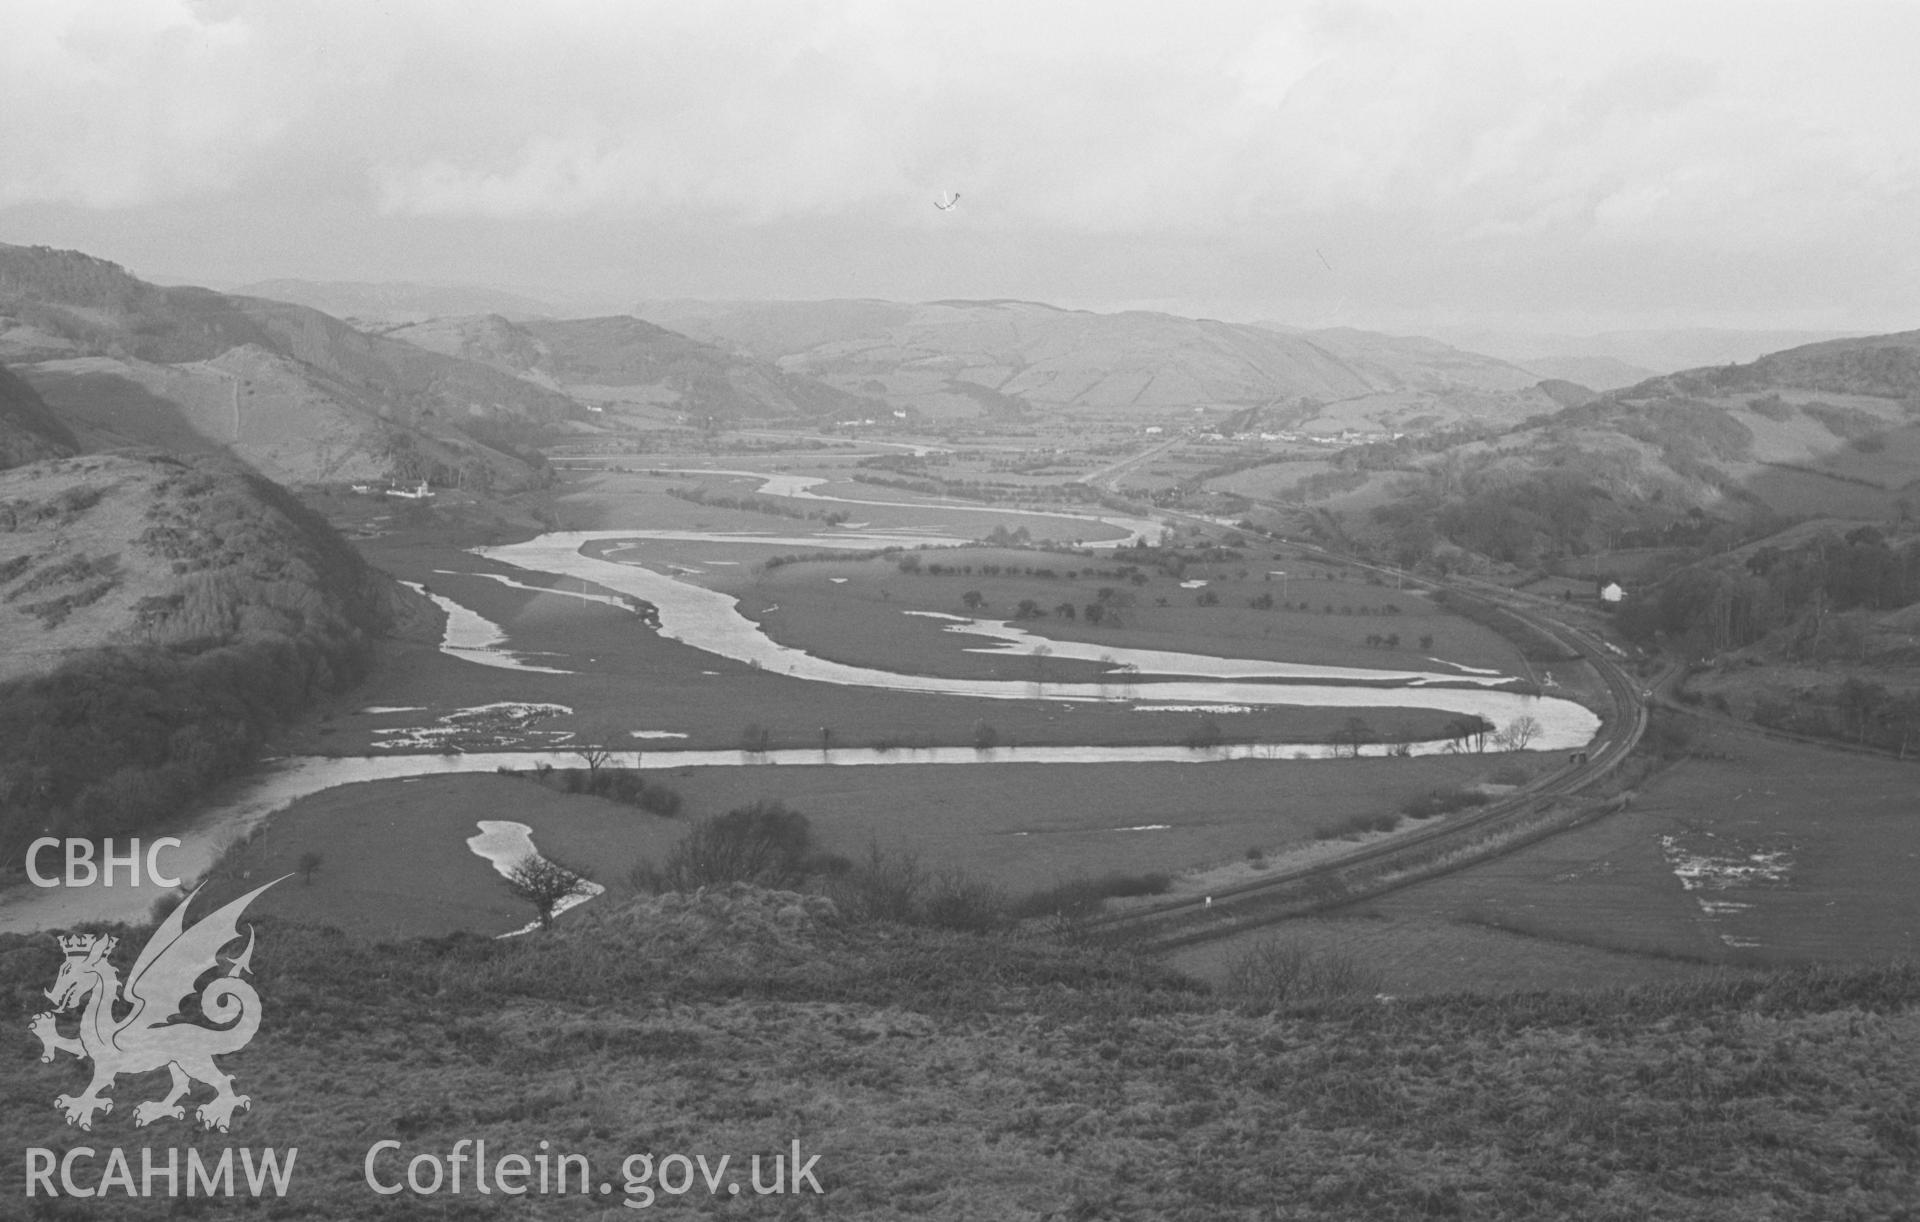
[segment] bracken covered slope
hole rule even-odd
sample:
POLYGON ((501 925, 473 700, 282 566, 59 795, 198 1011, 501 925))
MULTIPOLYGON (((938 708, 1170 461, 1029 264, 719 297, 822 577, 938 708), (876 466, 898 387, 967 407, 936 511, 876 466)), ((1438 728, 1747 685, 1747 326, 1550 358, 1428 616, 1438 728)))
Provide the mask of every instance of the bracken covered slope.
POLYGON ((44 460, 0 472, 0 846, 39 830, 101 833, 134 828, 175 811, 202 788, 241 767, 268 732, 319 695, 356 681, 370 661, 375 637, 432 612, 366 563, 325 523, 275 484, 212 459, 186 459, 148 450, 44 460))
MULTIPOLYGON (((576 1153, 591 1161, 589 1197, 527 1194, 498 1216, 569 1218, 631 1202, 726 1214, 864 1219, 1378 1219, 1785 1219, 1906 1217, 1920 1189, 1919 979, 1908 969, 1869 968, 1620 993, 1356 1001, 1282 1012, 1217 995, 1121 953, 1047 939, 968 935, 843 919, 819 898, 738 888, 646 899, 506 942, 473 937, 374 945, 306 927, 263 922, 251 966, 266 1016, 258 1037, 225 1065, 254 1103, 224 1135, 165 1120, 137 1140, 202 1149, 298 1147, 298 1167, 274 1217, 349 1220, 444 1208, 449 1216, 496 1216, 467 1173, 464 1197, 378 1197, 364 1181, 368 1148, 391 1139, 376 1172, 397 1182, 416 1155, 444 1158, 458 1140, 485 1140, 489 1153, 576 1153), (747 1158, 789 1153, 797 1141, 821 1190, 761 1201, 747 1191, 747 1158), (665 1192, 657 1171, 669 1154, 730 1160, 712 1195, 697 1175, 665 1192), (647 1178, 622 1176, 623 1158, 650 1153, 647 1178)), ((63 1056, 50 1067, 22 1054, 0 1066, 9 1144, 54 1150, 134 1143, 123 1105, 86 1135, 66 1127, 49 1100, 84 1083, 84 1069, 63 1056)), ((0 981, 30 1005, 60 966, 59 947, 42 937, 0 940, 0 981)), ((145 1218, 152 1203, 113 1193, 86 1202, 88 1216, 145 1218)), ((255 1216, 249 1203, 205 1202, 197 1217, 255 1216)), ((146 1081, 122 1081, 122 1104, 149 1097, 146 1081)))
POLYGON ((737 354, 630 316, 512 322, 498 314, 437 319, 391 330, 386 334, 429 350, 484 363, 591 401, 658 404, 693 417, 728 419, 798 418, 807 420, 870 416, 881 408, 878 402, 767 361, 737 354))
POLYGON ((283 483, 391 477, 510 488, 538 482, 527 453, 507 453, 497 443, 530 429, 557 424, 584 411, 568 397, 482 364, 441 355, 362 332, 308 307, 193 288, 152 286, 109 262, 78 252, 0 244, 0 356, 35 388, 86 447, 146 444, 184 451, 225 452, 283 483))

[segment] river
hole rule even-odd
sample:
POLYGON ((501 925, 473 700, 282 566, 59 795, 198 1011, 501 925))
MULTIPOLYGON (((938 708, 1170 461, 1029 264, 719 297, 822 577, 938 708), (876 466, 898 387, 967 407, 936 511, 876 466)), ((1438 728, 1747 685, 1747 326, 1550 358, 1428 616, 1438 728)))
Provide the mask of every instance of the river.
MULTIPOLYGON (((706 652, 813 682, 978 699, 1128 703, 1228 711, 1284 705, 1354 708, 1419 707, 1477 715, 1500 727, 1527 716, 1540 728, 1529 749, 1558 752, 1586 745, 1600 725, 1593 712, 1570 700, 1487 689, 1509 677, 1474 673, 1332 667, 1047 640, 1013 624, 948 617, 950 629, 993 638, 995 649, 1048 649, 1053 657, 1106 662, 1113 668, 1108 682, 1064 683, 944 678, 880 670, 825 659, 774 641, 727 596, 638 563, 649 541, 768 545, 860 551, 968 542, 927 532, 843 529, 829 533, 791 536, 699 531, 613 530, 549 533, 521 543, 473 549, 477 555, 541 576, 576 577, 657 608, 659 633, 706 652), (613 540, 626 543, 617 560, 598 553, 613 540), (1152 675, 1158 682, 1134 684, 1132 677, 1152 675)), ((578 763, 564 752, 506 752, 290 758, 268 762, 175 833, 184 845, 162 864, 185 879, 196 877, 247 830, 302 797, 357 782, 578 763)), ((1126 746, 949 747, 877 751, 869 748, 797 749, 752 753, 736 750, 648 750, 644 759, 649 767, 892 766, 1153 762, 1198 765, 1244 760, 1325 759, 1330 753, 1325 743, 1260 743, 1196 749, 1182 745, 1126 746)), ((0 897, 0 931, 66 928, 85 920, 141 920, 158 894, 154 888, 21 888, 0 897)), ((473 611, 436 594, 454 616, 443 651, 477 664, 552 672, 523 662, 504 648, 507 633, 473 611)), ((1144 520, 1049 513, 1122 532, 1124 540, 1141 537, 1157 524, 1144 520)), ((786 494, 815 499, 812 477, 761 476, 786 494)), ((1438 753, 1444 743, 1412 743, 1413 754, 1438 753)), ((899 507, 973 510, 981 507, 900 503, 899 507)), ((1368 744, 1363 754, 1385 754, 1388 744, 1368 744)), ((624 600, 595 597, 634 610, 624 600)))

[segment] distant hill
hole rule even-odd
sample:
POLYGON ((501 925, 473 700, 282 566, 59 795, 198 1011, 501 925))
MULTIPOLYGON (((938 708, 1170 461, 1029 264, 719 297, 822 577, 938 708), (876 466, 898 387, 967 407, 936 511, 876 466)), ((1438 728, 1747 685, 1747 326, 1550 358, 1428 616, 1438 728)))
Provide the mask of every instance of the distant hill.
POLYGON ((1706 366, 1748 362, 1766 354, 1806 344, 1850 336, 1849 332, 1694 328, 1623 330, 1583 336, 1470 328, 1440 328, 1432 332, 1440 338, 1541 372, 1545 376, 1557 376, 1599 386, 1612 380, 1589 370, 1583 378, 1571 367, 1554 368, 1551 363, 1570 358, 1604 358, 1648 371, 1640 377, 1706 366))
POLYGON ((1297 336, 1316 347, 1332 353, 1376 383, 1376 389, 1393 390, 1410 388, 1440 392, 1465 388, 1511 392, 1530 388, 1541 379, 1532 371, 1492 358, 1420 336, 1398 336, 1350 328, 1329 328, 1297 332, 1297 336))
POLYGON ((307 306, 333 316, 367 325, 419 322, 438 317, 494 313, 514 318, 557 317, 568 313, 567 309, 555 303, 523 294, 477 286, 451 286, 396 282, 324 282, 295 279, 273 279, 246 284, 227 290, 234 295, 258 297, 307 306))
POLYGON ((1659 371, 1632 364, 1607 356, 1544 356, 1524 359, 1519 364, 1543 378, 1575 383, 1602 391, 1626 387, 1658 375, 1659 371))
POLYGON ((1404 559, 1436 554, 1436 545, 1456 547, 1497 561, 1526 564, 1615 547, 1727 548, 1751 531, 1809 519, 1886 524, 1920 520, 1920 331, 1824 341, 1769 354, 1751 362, 1684 370, 1597 395, 1565 382, 1543 387, 1565 406, 1490 442, 1460 446, 1440 454, 1405 453, 1377 458, 1369 471, 1356 470, 1330 507, 1358 537, 1380 539, 1404 559))
POLYGON ((1278 328, 1139 311, 1103 314, 1008 300, 903 303, 845 300, 818 302, 643 302, 634 313, 665 327, 765 359, 934 418, 1021 410, 1150 419, 1196 408, 1264 408, 1262 419, 1280 426, 1318 420, 1325 405, 1341 404, 1328 427, 1397 428, 1405 421, 1518 420, 1551 404, 1531 391, 1539 376, 1508 364, 1436 343, 1347 330, 1294 334, 1278 328))
POLYGON ((732 419, 865 417, 880 409, 879 402, 746 353, 738 353, 630 316, 514 322, 498 314, 432 320, 391 330, 386 335, 430 351, 478 362, 592 402, 657 404, 693 415, 732 419))
POLYGON ((733 350, 771 361, 801 353, 822 345, 877 333, 913 320, 917 306, 876 299, 843 299, 806 302, 720 301, 672 299, 638 303, 632 315, 733 350))
POLYGON ((14 861, 24 838, 39 834, 120 834, 176 813, 192 796, 243 766, 269 731, 320 695, 352 684, 371 663, 374 637, 433 617, 432 607, 367 565, 333 530, 283 489, 222 459, 185 458, 146 449, 43 460, 0 471, 0 848, 14 861))
POLYGON ((1853 337, 1807 344, 1768 355, 1744 365, 1696 369, 1650 380, 1624 392, 1625 397, 1636 398, 1655 393, 1734 393, 1754 391, 1799 390, 1911 400, 1920 411, 1920 330, 1879 336, 1853 337))
POLYGON ((1600 397, 1599 392, 1585 385, 1562 379, 1550 379, 1539 384, 1539 389, 1563 407, 1576 407, 1592 402, 1600 397))
POLYGON ((51 411, 31 385, 0 365, 0 470, 40 459, 71 454, 80 444, 51 411))
POLYGON ((178 450, 228 452, 275 479, 294 483, 388 475, 506 489, 538 482, 537 457, 518 441, 583 413, 571 399, 481 363, 451 358, 355 329, 328 315, 300 305, 143 282, 116 265, 78 252, 0 245, 0 353, 86 445, 155 444, 178 450))

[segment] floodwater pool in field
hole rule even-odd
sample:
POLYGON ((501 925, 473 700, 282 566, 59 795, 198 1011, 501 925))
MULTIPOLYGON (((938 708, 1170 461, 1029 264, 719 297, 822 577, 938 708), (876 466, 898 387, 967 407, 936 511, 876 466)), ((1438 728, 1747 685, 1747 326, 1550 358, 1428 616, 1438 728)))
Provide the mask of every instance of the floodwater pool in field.
POLYGON ((992 638, 1002 645, 971 648, 966 652, 1031 654, 1044 647, 1047 659, 1107 662, 1122 672, 1134 676, 1178 675, 1233 680, 1268 678, 1292 680, 1321 679, 1379 684, 1391 683, 1417 687, 1435 683, 1490 687, 1513 682, 1513 677, 1491 670, 1477 669, 1471 674, 1361 668, 1206 655, 1175 651, 1120 647, 1091 642, 1051 639, 1039 635, 1009 621, 967 618, 939 612, 907 611, 902 614, 946 620, 946 631, 992 638))
POLYGON ((400 582, 405 586, 427 598, 448 615, 448 621, 440 646, 443 653, 479 664, 503 669, 552 674, 571 674, 567 670, 530 664, 514 652, 504 649, 508 636, 501 627, 460 603, 428 590, 420 583, 400 582))
MULTIPOLYGON (((515 870, 524 860, 541 858, 532 840, 532 827, 516 821, 482 820, 476 822, 480 832, 466 841, 468 848, 477 855, 489 861, 500 876, 511 880, 515 870)), ((604 885, 583 879, 580 892, 557 901, 551 915, 557 916, 604 893, 604 885)), ((504 938, 528 933, 542 928, 542 921, 536 920, 520 928, 497 936, 504 938)))

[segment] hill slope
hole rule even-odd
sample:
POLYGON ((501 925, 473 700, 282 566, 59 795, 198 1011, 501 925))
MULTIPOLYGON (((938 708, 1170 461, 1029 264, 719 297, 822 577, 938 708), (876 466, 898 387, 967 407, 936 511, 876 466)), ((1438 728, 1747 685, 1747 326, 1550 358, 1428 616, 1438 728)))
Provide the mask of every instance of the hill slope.
POLYGON ((1385 427, 1414 416, 1516 420, 1546 407, 1529 389, 1539 378, 1514 366, 1425 340, 1402 340, 1355 331, 1294 334, 1279 329, 1137 311, 1104 315, 1020 301, 943 301, 914 305, 867 301, 704 303, 673 301, 640 304, 635 313, 664 326, 732 348, 929 415, 964 415, 996 410, 1154 418, 1196 407, 1240 408, 1267 405, 1265 417, 1280 425, 1311 420, 1324 404, 1340 402, 1347 427, 1385 427))
MULTIPOLYGON (((394 1203, 368 1190, 369 1147, 382 1182, 403 1183, 411 1158, 443 1161, 459 1140, 485 1141, 489 1159, 535 1153, 537 1139, 588 1162, 565 1192, 620 1204, 837 1218, 1119 1219, 1656 1218, 1677 1220, 1901 1217, 1920 1193, 1918 983, 1912 970, 1868 968, 1619 993, 1351 1002, 1288 1010, 1207 992, 1162 970, 1099 947, 849 921, 818 897, 734 887, 642 900, 529 937, 368 944, 330 932, 263 919, 251 968, 268 1021, 231 1067, 254 1102, 224 1135, 163 1119, 142 1137, 214 1154, 227 1145, 300 1149, 282 1212, 340 1220, 392 1217, 394 1203), (797 1147, 809 1178, 745 1211, 752 1157, 765 1187, 797 1147), (690 1167, 696 1155, 715 1173, 711 1189, 690 1167)), ((2 1065, 10 1144, 54 1151, 131 1141, 132 1079, 92 1135, 70 1128, 46 1101, 86 1080, 73 1060, 14 1055, 2 1065)), ((0 983, 33 1000, 60 968, 60 947, 41 936, 0 940, 0 983)), ((596 1211, 550 1191, 513 1201, 515 1215, 562 1219, 596 1211)), ((103 1191, 87 1216, 152 1217, 151 1203, 103 1191)), ((201 1202, 202 1217, 255 1217, 257 1201, 201 1202)), ((453 1216, 486 1216, 469 1166, 453 1216)), ((83 1184, 99 1176, 104 1153, 74 1162, 83 1184)))
POLYGON ((80 446, 77 439, 51 411, 34 388, 0 364, 0 470, 44 458, 68 455, 80 446))
MULTIPOLYGON (((1450 342, 1534 369, 1538 362, 1577 358, 1600 358, 1643 369, 1654 375, 1693 368, 1749 362, 1767 354, 1800 345, 1843 337, 1847 333, 1830 331, 1757 330, 1689 328, 1626 330, 1587 335, 1518 332, 1459 327, 1438 329, 1435 333, 1450 342)), ((1574 381, 1585 380, 1568 373, 1559 374, 1574 381)))
POLYGON ((1644 398, 1654 395, 1751 393, 1784 390, 1827 392, 1840 395, 1862 395, 1895 400, 1909 400, 1920 411, 1920 330, 1876 336, 1852 337, 1809 344, 1766 355, 1747 364, 1699 368, 1649 380, 1623 392, 1622 398, 1644 398))
POLYGON ((75 252, 0 245, 0 351, 88 444, 142 443, 228 452, 283 483, 389 475, 401 478, 436 477, 451 483, 471 475, 490 484, 524 485, 540 478, 523 458, 486 444, 557 424, 580 410, 566 397, 478 363, 454 359, 364 333, 318 311, 286 303, 147 284, 113 264, 75 252), (420 455, 416 470, 401 469, 405 455, 420 455))
POLYGON ((370 661, 374 637, 399 623, 431 616, 424 604, 372 569, 328 526, 276 485, 213 460, 180 458, 154 452, 121 452, 42 461, 0 472, 0 843, 10 860, 21 838, 42 829, 94 834, 135 828, 174 811, 203 787, 240 767, 270 728, 301 710, 311 697, 349 685, 370 661))
POLYGON ((1626 387, 1659 375, 1658 371, 1605 356, 1540 356, 1517 362, 1545 379, 1569 381, 1603 391, 1626 387))
POLYGON ((478 362, 592 402, 656 404, 696 417, 735 419, 846 417, 872 415, 878 403, 757 358, 742 356, 630 316, 564 320, 542 319, 515 323, 495 313, 478 316, 440 319, 392 329, 385 334, 426 350, 478 362))
POLYGON ((1920 331, 1822 342, 1764 356, 1747 364, 1686 370, 1595 396, 1569 384, 1544 384, 1561 406, 1502 434, 1435 452, 1408 445, 1354 451, 1339 460, 1342 489, 1325 503, 1352 543, 1379 544, 1406 563, 1456 548, 1499 562, 1531 565, 1618 547, 1724 547, 1750 532, 1812 517, 1883 524, 1920 518, 1920 331))
POLYGON ((448 286, 398 282, 325 282, 294 279, 275 279, 244 284, 228 290, 234 295, 264 298, 301 305, 369 327, 417 322, 444 316, 495 313, 517 318, 556 317, 566 312, 555 303, 513 292, 474 286, 448 286))

